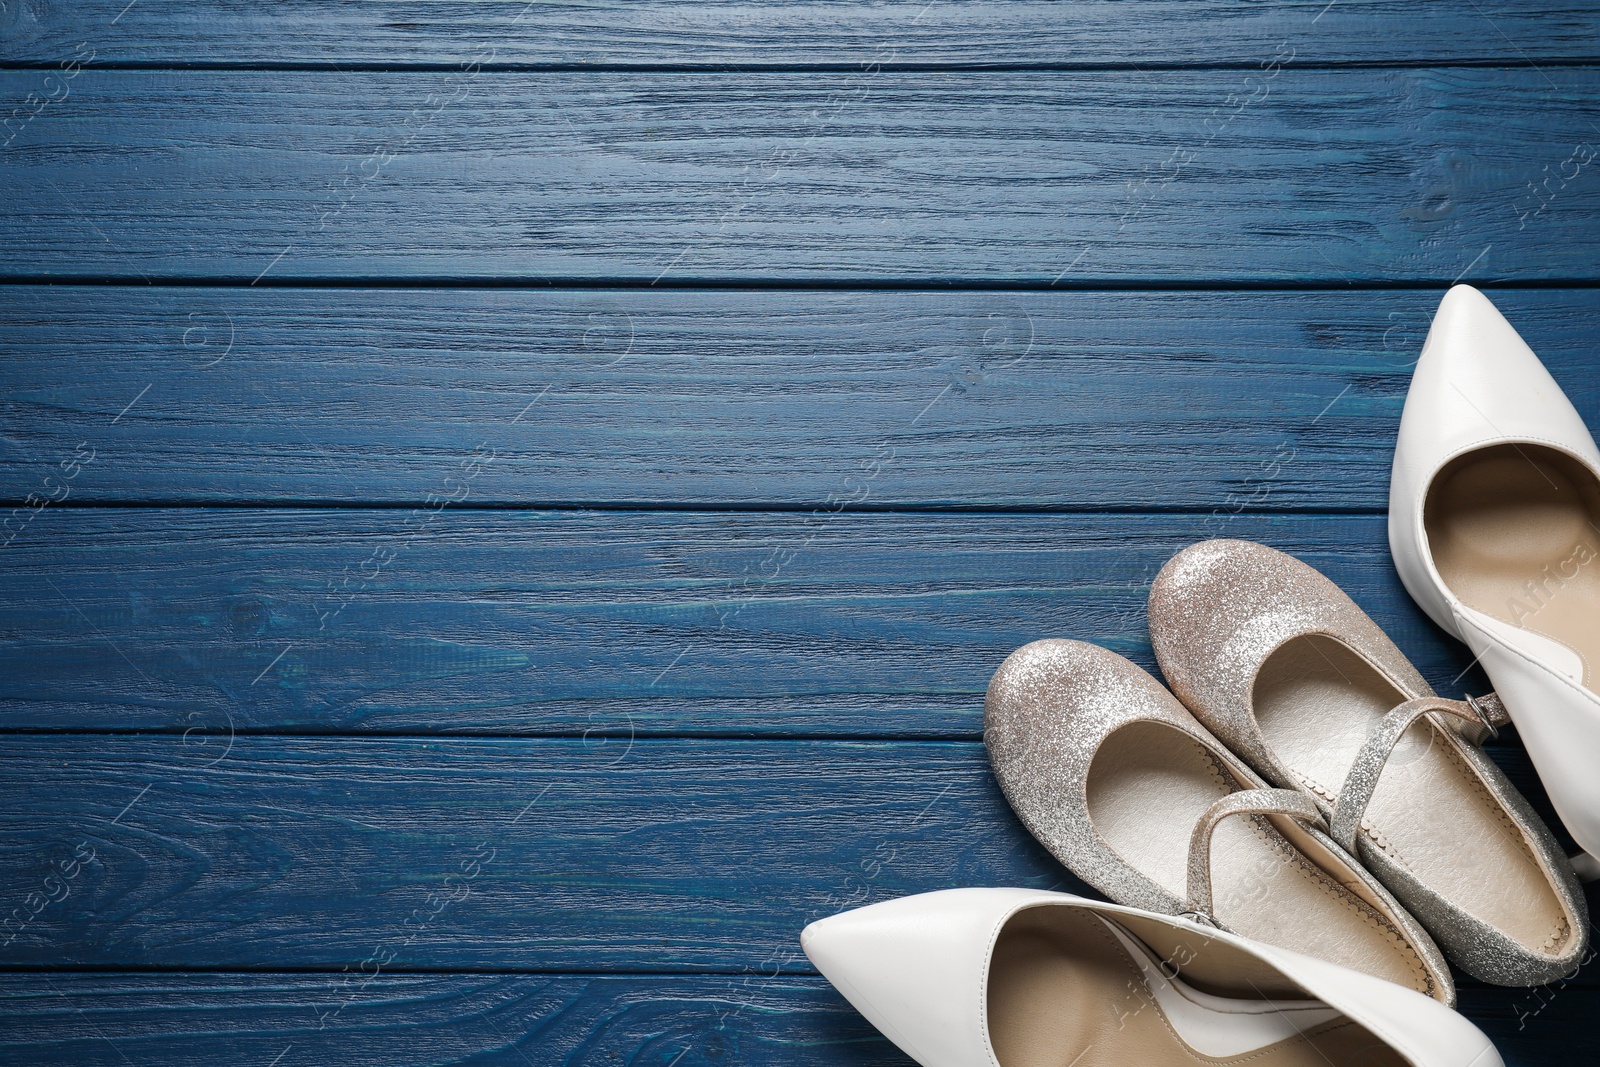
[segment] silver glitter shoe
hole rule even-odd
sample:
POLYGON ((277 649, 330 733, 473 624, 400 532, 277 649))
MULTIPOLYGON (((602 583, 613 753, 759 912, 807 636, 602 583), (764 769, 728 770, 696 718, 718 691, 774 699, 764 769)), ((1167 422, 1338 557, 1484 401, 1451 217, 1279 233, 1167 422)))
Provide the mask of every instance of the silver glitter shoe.
POLYGON ((1030 831, 1075 874, 1120 904, 1188 919, 1384 978, 1451 1005, 1454 986, 1443 958, 1425 931, 1377 881, 1323 832, 1323 815, 1299 790, 1272 789, 1217 741, 1150 674, 1113 652, 1078 641, 1044 640, 1027 645, 1007 658, 990 682, 985 707, 985 738, 994 771, 1009 802, 1030 831))
POLYGON ((1274 785, 1306 791, 1329 818, 1332 838, 1358 858, 1428 929, 1453 963, 1475 978, 1498 985, 1539 985, 1575 970, 1587 943, 1588 912, 1572 870, 1548 829, 1479 745, 1505 717, 1496 699, 1441 700, 1379 627, 1324 575, 1282 552, 1249 542, 1216 539, 1191 546, 1169 561, 1152 585, 1148 615, 1156 656, 1175 695, 1231 750, 1274 785))

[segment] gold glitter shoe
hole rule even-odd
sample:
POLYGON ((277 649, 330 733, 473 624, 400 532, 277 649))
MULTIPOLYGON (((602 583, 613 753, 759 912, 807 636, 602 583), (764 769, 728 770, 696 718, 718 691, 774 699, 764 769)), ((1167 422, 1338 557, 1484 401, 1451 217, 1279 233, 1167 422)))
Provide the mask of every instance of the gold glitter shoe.
POLYGON ((1588 912, 1570 865, 1547 828, 1479 745, 1505 715, 1495 698, 1458 702, 1439 698, 1378 626, 1323 574, 1282 552, 1246 541, 1216 540, 1193 545, 1170 560, 1152 585, 1148 614, 1155 653, 1172 690, 1207 728, 1256 771, 1278 787, 1306 790, 1330 820, 1332 838, 1364 864, 1432 934, 1450 960, 1476 979, 1499 985, 1541 985, 1575 969, 1587 943, 1588 912))
POLYGON ((1442 956, 1425 931, 1377 881, 1323 832, 1323 817, 1313 802, 1298 790, 1272 789, 1217 741, 1150 674, 1113 652, 1077 641, 1047 640, 1032 643, 1008 656, 989 685, 985 708, 985 738, 994 772, 1010 803, 1029 830, 1075 874, 1120 904, 1188 919, 1387 979, 1451 1005, 1455 990, 1442 956))

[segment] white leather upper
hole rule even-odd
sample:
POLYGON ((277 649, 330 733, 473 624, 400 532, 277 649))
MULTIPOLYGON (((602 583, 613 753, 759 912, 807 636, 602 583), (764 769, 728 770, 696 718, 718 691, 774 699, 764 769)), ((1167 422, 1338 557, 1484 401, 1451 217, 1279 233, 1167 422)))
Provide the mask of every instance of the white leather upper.
POLYGON ((1600 855, 1600 725, 1600 699, 1556 668, 1502 638, 1485 624, 1494 622, 1476 613, 1464 612, 1458 620, 1465 641, 1477 656, 1517 726, 1518 734, 1533 760, 1558 815, 1576 841, 1591 854, 1600 855))
MULTIPOLYGON (((1181 928, 1192 928, 1186 921, 1067 894, 1017 889, 956 889, 896 899, 834 916, 809 925, 800 938, 805 952, 826 978, 873 1024, 924 1067, 1000 1067, 989 1038, 986 1019, 988 967, 997 940, 1008 919, 1025 908, 1046 905, 1080 907, 1114 919, 1119 915, 1136 915, 1181 928)), ((1427 996, 1366 974, 1210 929, 1206 932, 1272 965, 1311 996, 1355 1020, 1417 1067, 1502 1067, 1502 1061, 1486 1037, 1466 1019, 1427 996)))
POLYGON ((1460 637, 1452 601, 1427 552, 1422 509, 1431 480, 1449 460, 1472 450, 1508 441, 1538 443, 1567 452, 1600 472, 1600 452, 1579 414, 1535 354, 1488 299, 1472 286, 1458 285, 1448 291, 1437 310, 1413 374, 1400 425, 1390 486, 1389 535, 1396 567, 1410 594, 1439 625, 1460 637))
POLYGON ((1024 907, 1061 898, 1063 894, 1017 889, 966 889, 919 894, 857 909, 812 923, 801 934, 802 947, 817 969, 875 1026, 924 1067, 995 1067, 997 1062, 988 1037, 986 1018, 988 964, 1004 921, 1024 907))
POLYGON ((1401 986, 1327 962, 1271 946, 1249 943, 1259 957, 1276 965, 1281 972, 1328 1005, 1338 1009, 1392 1047, 1416 1067, 1503 1067, 1503 1060, 1486 1036, 1463 1016, 1428 997, 1401 986))
POLYGON ((1148 990, 1174 1033, 1199 1054, 1216 1059, 1237 1058, 1341 1018, 1341 1012, 1314 1000, 1246 1000, 1210 995, 1185 983, 1180 977, 1169 975, 1162 961, 1150 949, 1127 934, 1117 924, 1101 920, 1138 967, 1148 990))
POLYGON ((1555 807, 1575 839, 1588 851, 1600 850, 1600 721, 1600 699, 1572 681, 1574 654, 1546 639, 1511 628, 1460 603, 1440 578, 1427 544, 1423 512, 1431 481, 1446 463, 1463 453, 1505 442, 1541 444, 1569 454, 1600 476, 1600 451, 1576 409, 1526 343, 1487 298, 1471 286, 1457 285, 1442 299, 1417 364, 1403 412, 1392 473, 1388 523, 1390 546, 1397 570, 1410 595, 1443 628, 1467 642, 1479 658, 1519 730, 1555 807))

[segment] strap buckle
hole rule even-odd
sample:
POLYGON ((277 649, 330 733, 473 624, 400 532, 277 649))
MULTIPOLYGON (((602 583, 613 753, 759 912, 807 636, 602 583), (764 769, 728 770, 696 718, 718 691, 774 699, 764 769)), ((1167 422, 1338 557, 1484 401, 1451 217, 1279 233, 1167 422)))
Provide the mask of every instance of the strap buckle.
POLYGON ((1465 695, 1464 701, 1481 723, 1491 739, 1499 739, 1500 732, 1494 721, 1494 711, 1488 706, 1490 702, 1504 714, 1504 706, 1495 693, 1491 693, 1481 697, 1475 697, 1471 695, 1465 695))

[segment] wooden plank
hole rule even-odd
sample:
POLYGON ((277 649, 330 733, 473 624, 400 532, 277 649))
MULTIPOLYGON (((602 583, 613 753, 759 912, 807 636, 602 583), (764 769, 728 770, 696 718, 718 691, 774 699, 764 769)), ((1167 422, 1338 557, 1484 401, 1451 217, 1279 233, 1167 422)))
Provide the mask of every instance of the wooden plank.
MULTIPOLYGON (((1012 885, 1082 889, 1018 824, 995 785, 981 744, 969 742, 754 741, 638 739, 624 748, 577 740, 238 738, 223 756, 169 737, 0 736, 0 891, 11 921, 0 966, 220 969, 317 969, 361 976, 377 971, 450 970, 796 973, 808 970, 796 938, 806 922, 860 903, 953 885, 1012 885)), ((1517 780, 1532 781, 1519 750, 1500 749, 1517 780)))
POLYGON ((233 1062, 258 1067, 323 1067, 331 1063, 377 1067, 405 1064, 544 1065, 645 1065, 731 1063, 755 1067, 910 1067, 906 1060, 820 978, 772 978, 760 976, 392 976, 369 979, 361 990, 343 989, 326 975, 0 975, 0 1055, 10 1065, 117 1065, 155 1063, 176 1067, 233 1062))
MULTIPOLYGON (((296 974, 92 974, 0 975, 0 1051, 13 1067, 126 1067, 127 1062, 187 1067, 227 1062, 278 1067, 318 1067, 330 1063, 377 1067, 395 1064, 590 1065, 625 1063, 664 1067, 681 1054, 681 1063, 737 1063, 745 1067, 905 1067, 911 1064, 819 978, 739 976, 608 976, 382 975, 352 999, 325 976, 296 974)), ((1570 986, 1549 990, 1462 989, 1461 1009, 1494 1039, 1508 1067, 1541 1067, 1565 1061, 1590 1038, 1600 990, 1570 986)))
POLYGON ((73 78, 31 69, 0 74, 0 98, 31 100, 8 129, 0 185, 15 191, 0 225, 0 271, 14 278, 441 279, 528 283, 567 280, 667 283, 703 280, 1046 284, 1448 282, 1454 278, 1593 279, 1600 210, 1591 109, 1600 68, 1297 71, 1292 64, 1269 72, 637 73, 78 71, 73 78))
POLYGON ((1600 992, 1592 988, 1597 970, 1592 961, 1579 981, 1566 981, 1535 989, 1461 988, 1457 1007, 1491 1038, 1508 1067, 1542 1067, 1547 1064, 1570 1062, 1574 1051, 1587 1047, 1600 992))
POLYGON ((1485 691, 1464 650, 1416 610, 1391 569, 1381 516, 848 514, 159 509, 44 509, 0 555, 0 710, 6 730, 192 730, 191 743, 217 751, 233 733, 255 731, 545 734, 637 736, 684 733, 978 738, 984 688, 1005 654, 1044 635, 1093 639, 1154 669, 1144 616, 1147 584, 1175 551, 1208 536, 1237 536, 1279 546, 1322 569, 1373 614, 1442 692, 1485 691))
POLYGON ((870 64, 1041 65, 1256 63, 1285 40, 1302 62, 1433 63, 1495 61, 1509 64, 1595 58, 1600 23, 1591 5, 1488 0, 1477 6, 1418 5, 1389 0, 1276 3, 1091 0, 1066 5, 1037 2, 891 2, 843 5, 812 0, 739 0, 710 3, 602 0, 581 5, 531 5, 522 0, 417 3, 409 2, 312 3, 300 0, 243 8, 217 0, 180 0, 124 11, 125 0, 89 0, 74 5, 8 4, 0 61, 52 62, 88 41, 98 63, 454 64, 492 56, 493 62, 524 65, 657 65, 671 67, 870 64))
MULTIPOLYGON (((0 497, 20 501, 256 501, 412 503, 465 491, 467 505, 604 503, 887 507, 1000 507, 1040 509, 1386 509, 1392 435, 1438 292, 985 292, 368 290, 0 286, 0 320, 7 324, 0 390, 0 497), (482 445, 494 457, 468 485, 461 465, 482 445), (74 456, 94 453, 70 480, 74 456)), ((1600 291, 1502 289, 1493 295, 1586 414, 1600 425, 1600 386, 1591 359, 1600 291)))
POLYGON ((373 970, 670 971, 792 972, 807 969, 796 936, 807 921, 857 903, 953 884, 1079 885, 1015 824, 976 744, 637 740, 627 748, 567 740, 306 739, 242 737, 215 763, 179 739, 9 735, 0 739, 0 777, 9 803, 0 817, 0 896, 13 914, 2 964, 175 967, 187 969, 318 968, 360 976, 373 970))

